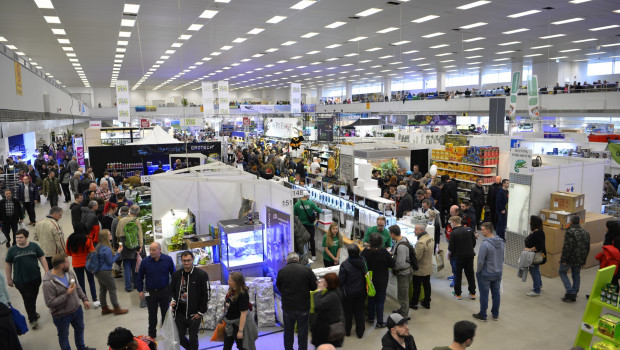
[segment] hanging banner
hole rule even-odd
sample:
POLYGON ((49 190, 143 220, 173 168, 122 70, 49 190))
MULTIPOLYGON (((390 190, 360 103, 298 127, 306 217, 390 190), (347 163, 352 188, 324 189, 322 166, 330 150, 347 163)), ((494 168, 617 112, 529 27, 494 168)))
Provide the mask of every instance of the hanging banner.
POLYGON ((228 85, 228 81, 218 81, 217 84, 218 103, 219 107, 218 114, 229 114, 229 98, 228 85))
POLYGON ((149 128, 150 126, 150 120, 148 119, 144 119, 144 118, 140 120, 140 127, 143 128, 149 128))
POLYGON ((92 128, 99 128, 99 130, 102 126, 102 122, 99 120, 100 121, 95 121, 91 120, 90 122, 89 120, 89 127, 92 128))
POLYGON ((533 119, 538 119, 539 115, 539 104, 538 87, 537 76, 533 75, 528 77, 528 85, 527 89, 528 93, 528 103, 529 117, 533 119))
POLYGON ((519 87, 519 83, 521 82, 521 72, 514 72, 512 76, 511 92, 510 97, 510 103, 509 116, 512 120, 516 117, 517 95, 519 87))
POLYGON ((334 116, 325 118, 321 117, 316 119, 317 136, 317 141, 329 142, 333 142, 334 126, 334 116))
POLYGON ((21 71, 21 66, 18 62, 14 62, 15 75, 16 93, 19 96, 23 96, 22 76, 21 71))
POLYGON ((130 123, 130 113, 129 86, 128 81, 124 80, 122 81, 118 80, 116 84, 117 109, 117 119, 121 122, 130 123))
POLYGON ((452 125, 456 125, 456 115, 415 115, 413 118, 408 120, 408 125, 425 125, 434 126, 443 125, 447 126, 452 125))
POLYGON ((202 96, 203 108, 204 116, 206 117, 215 113, 214 104, 214 100, 213 81, 202 81, 202 96))
POLYGON ((620 144, 616 143, 609 143, 608 146, 609 151, 611 152, 611 156, 616 163, 619 164, 620 164, 620 144))
POLYGON ((182 127, 190 127, 202 126, 202 120, 199 118, 189 117, 185 117, 187 118, 182 118, 180 122, 182 127))
POLYGON ((291 83, 290 86, 290 97, 291 113, 301 113, 301 84, 299 83, 291 83))
POLYGON ((302 124, 302 120, 299 118, 264 118, 264 136, 271 137, 290 138, 299 136, 303 130, 302 124))
POLYGON ((83 139, 81 138, 74 138, 74 147, 76 154, 76 159, 78 163, 78 165, 82 167, 85 166, 85 161, 84 148, 83 139))
POLYGON ((531 167, 532 159, 532 150, 525 148, 511 148, 510 155, 510 167, 509 171, 512 173, 527 174, 531 173, 532 169, 531 167))

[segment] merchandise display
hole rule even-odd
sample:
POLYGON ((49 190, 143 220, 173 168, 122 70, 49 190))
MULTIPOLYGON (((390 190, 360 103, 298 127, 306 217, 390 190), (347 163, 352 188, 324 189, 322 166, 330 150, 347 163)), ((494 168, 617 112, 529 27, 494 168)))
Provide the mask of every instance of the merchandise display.
POLYGON ((263 223, 259 222, 252 224, 248 224, 242 219, 234 219, 230 220, 222 220, 217 223, 221 234, 222 258, 222 263, 228 268, 239 268, 246 265, 261 263, 265 260, 264 249, 264 240, 263 223))
POLYGON ((452 178, 459 181, 458 190, 463 191, 458 193, 462 199, 470 197, 468 193, 475 185, 476 179, 481 178, 484 187, 494 183, 499 161, 499 148, 495 147, 455 146, 447 142, 445 150, 433 149, 431 152, 432 156, 431 163, 437 166, 437 176, 448 175, 452 178))

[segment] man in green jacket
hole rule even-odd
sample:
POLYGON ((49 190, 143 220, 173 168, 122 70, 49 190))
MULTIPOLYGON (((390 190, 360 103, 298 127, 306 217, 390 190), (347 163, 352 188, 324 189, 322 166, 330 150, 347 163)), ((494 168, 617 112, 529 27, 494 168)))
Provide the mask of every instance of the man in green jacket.
POLYGON ((58 178, 57 179, 55 171, 50 171, 48 177, 44 179, 43 184, 43 193, 47 198, 51 205, 51 207, 56 207, 58 204, 58 197, 61 192, 61 190, 58 178))
POLYGON ((310 195, 308 191, 303 191, 303 197, 295 203, 294 208, 294 213, 300 220, 306 229, 310 234, 310 250, 312 257, 310 260, 313 262, 316 260, 315 245, 315 228, 314 224, 316 220, 316 213, 322 213, 322 210, 316 206, 316 205, 313 201, 309 199, 310 195), (309 216, 310 217, 314 217, 314 220, 310 220, 309 216))
POLYGON ((369 227, 366 232, 363 241, 365 247, 369 247, 369 238, 372 233, 380 233, 383 238, 384 248, 390 248, 392 245, 392 240, 389 231, 386 227, 386 218, 383 216, 381 216, 376 219, 377 225, 375 226, 369 227))

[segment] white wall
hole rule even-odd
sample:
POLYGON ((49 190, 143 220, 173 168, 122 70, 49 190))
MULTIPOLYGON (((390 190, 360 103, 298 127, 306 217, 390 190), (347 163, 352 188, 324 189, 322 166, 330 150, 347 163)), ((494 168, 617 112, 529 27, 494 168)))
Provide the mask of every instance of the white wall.
POLYGON ((73 114, 80 116, 88 116, 88 107, 83 115, 79 110, 78 102, 65 92, 54 86, 24 67, 21 68, 23 96, 17 96, 16 91, 14 61, 5 56, 0 53, 0 109, 17 110, 21 111, 44 112, 44 102, 43 95, 49 95, 49 101, 50 113, 73 114))

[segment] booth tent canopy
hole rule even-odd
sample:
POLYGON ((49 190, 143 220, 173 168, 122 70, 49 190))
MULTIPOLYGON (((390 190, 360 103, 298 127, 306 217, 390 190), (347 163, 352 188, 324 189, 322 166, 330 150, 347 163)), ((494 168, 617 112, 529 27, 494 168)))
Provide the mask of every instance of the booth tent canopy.
POLYGON ((353 123, 342 127, 344 129, 352 129, 358 126, 378 126, 380 121, 379 119, 365 118, 360 118, 353 123))
POLYGON ((132 143, 129 143, 129 145, 137 145, 158 144, 165 144, 180 143, 182 142, 171 136, 159 126, 155 126, 150 134, 146 136, 142 139, 132 143))

